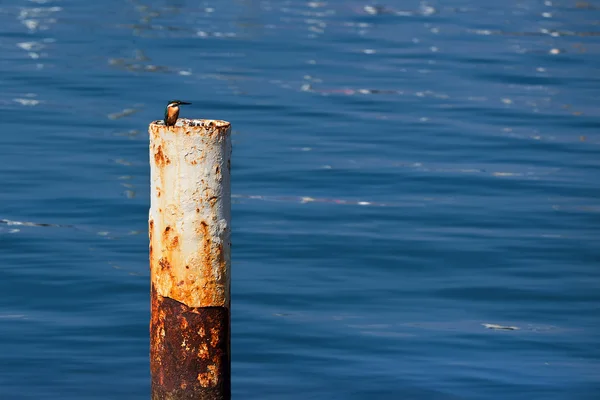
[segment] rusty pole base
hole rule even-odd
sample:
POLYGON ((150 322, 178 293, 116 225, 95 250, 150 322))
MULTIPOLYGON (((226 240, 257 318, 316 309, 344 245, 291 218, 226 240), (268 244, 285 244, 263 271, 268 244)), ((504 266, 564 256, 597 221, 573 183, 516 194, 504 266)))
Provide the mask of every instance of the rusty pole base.
POLYGON ((229 346, 229 329, 230 313, 226 307, 189 307, 178 301, 157 294, 153 287, 151 293, 151 373, 152 377, 151 400, 229 400, 231 396, 229 346))

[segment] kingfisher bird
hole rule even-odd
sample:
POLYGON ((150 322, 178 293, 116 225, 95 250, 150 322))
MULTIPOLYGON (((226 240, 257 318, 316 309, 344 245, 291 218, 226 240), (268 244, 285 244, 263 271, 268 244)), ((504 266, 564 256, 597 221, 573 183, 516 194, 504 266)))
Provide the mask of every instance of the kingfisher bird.
POLYGON ((173 126, 176 124, 179 114, 179 105, 188 105, 192 103, 176 100, 172 100, 168 102, 168 103, 165 109, 164 122, 166 126, 173 126))

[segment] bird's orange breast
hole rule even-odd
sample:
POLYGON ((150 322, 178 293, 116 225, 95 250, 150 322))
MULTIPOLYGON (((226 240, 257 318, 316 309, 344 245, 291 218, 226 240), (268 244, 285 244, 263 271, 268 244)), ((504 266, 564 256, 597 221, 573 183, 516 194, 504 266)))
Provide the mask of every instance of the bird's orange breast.
POLYGON ((178 117, 179 111, 179 107, 168 107, 167 114, 167 125, 174 125, 176 122, 178 117))

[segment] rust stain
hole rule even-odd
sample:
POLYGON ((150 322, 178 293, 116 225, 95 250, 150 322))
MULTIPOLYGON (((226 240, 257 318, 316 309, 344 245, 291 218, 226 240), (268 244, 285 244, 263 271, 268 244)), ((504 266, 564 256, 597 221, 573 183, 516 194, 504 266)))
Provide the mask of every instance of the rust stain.
POLYGON ((198 380, 202 387, 207 387, 214 386, 218 383, 218 379, 217 372, 218 364, 214 365, 207 366, 207 372, 198 374, 198 380))
POLYGON ((213 242, 209 224, 204 220, 200 220, 196 226, 196 233, 199 239, 197 256, 186 261, 185 267, 195 271, 187 280, 189 282, 188 287, 193 287, 191 291, 185 287, 178 291, 174 292, 174 297, 184 302, 191 298, 200 303, 209 305, 217 302, 221 305, 223 301, 228 304, 227 300, 223 300, 227 295, 228 288, 225 286, 227 281, 227 265, 225 257, 225 247, 226 243, 219 241, 213 242), (202 285, 199 290, 195 290, 198 284, 202 285), (215 268, 220 272, 215 272, 215 268), (199 281, 196 277, 200 277, 199 281))
POLYGON ((171 269, 171 266, 167 258, 161 257, 158 262, 159 265, 162 271, 171 269))
POLYGON ((170 160, 163 152, 162 145, 158 145, 155 154, 154 152, 154 157, 156 165, 160 167, 160 166, 164 166, 170 164, 170 160))
POLYGON ((206 343, 202 343, 200 346, 198 353, 198 357, 199 357, 203 359, 208 359, 209 357, 209 351, 208 346, 206 343))
POLYGON ((153 256, 153 249, 152 242, 154 222, 152 219, 149 219, 149 229, 148 233, 149 237, 149 253, 150 265, 152 265, 154 257, 153 256))
POLYGON ((230 394, 229 319, 229 310, 224 307, 189 307, 172 299, 158 295, 153 285, 151 295, 151 316, 150 337, 152 388, 152 399, 230 399, 230 394), (210 336, 205 335, 206 331, 211 332, 210 336))
POLYGON ((193 255, 186 257, 181 253, 182 238, 171 224, 161 229, 157 227, 161 232, 160 239, 151 237, 151 244, 154 248, 155 255, 151 254, 151 279, 161 295, 165 295, 184 303, 199 306, 227 306, 229 302, 227 297, 229 289, 228 282, 229 275, 225 258, 225 247, 229 243, 213 240, 211 233, 211 221, 196 219, 197 250, 193 255))
POLYGON ((172 251, 177 249, 179 245, 179 236, 175 234, 174 230, 169 226, 167 226, 164 231, 163 234, 163 245, 167 250, 172 251))
MULTIPOLYGON (((210 234, 208 224, 204 221, 200 221, 199 233, 202 238, 201 264, 202 276, 208 277, 212 275, 212 261, 211 252, 212 246, 210 234)), ((205 292, 208 296, 208 291, 214 290, 214 285, 211 285, 211 288, 207 287, 205 292)))
POLYGON ((219 243, 216 250, 216 256, 219 261, 222 261, 223 259, 223 244, 221 243, 219 243))
POLYGON ((150 244, 151 247, 153 234, 154 221, 151 218, 149 221, 149 228, 148 232, 150 244))
MULTIPOLYGON (((210 244, 210 240, 208 224, 204 221, 201 221, 198 229, 197 232, 199 235, 203 236, 205 243, 208 242, 208 244, 210 244)), ((207 247, 203 248, 206 249, 206 248, 207 247)))
POLYGON ((217 346, 219 341, 219 333, 218 329, 214 328, 211 328, 211 342, 210 342, 213 347, 217 346))

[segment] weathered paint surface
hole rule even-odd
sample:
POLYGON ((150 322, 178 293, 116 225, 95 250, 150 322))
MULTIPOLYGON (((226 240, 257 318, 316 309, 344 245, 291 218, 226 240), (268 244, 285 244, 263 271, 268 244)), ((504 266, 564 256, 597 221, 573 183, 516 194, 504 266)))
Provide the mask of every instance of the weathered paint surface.
POLYGON ((180 119, 175 127, 166 127, 160 120, 150 124, 151 206, 150 212, 151 280, 158 294, 178 301, 191 307, 218 306, 229 307, 230 266, 230 225, 231 213, 230 168, 231 147, 230 124, 224 121, 180 119))
POLYGON ((154 121, 150 126, 151 204, 149 219, 151 284, 151 353, 152 399, 230 399, 230 247, 231 196, 230 187, 231 127, 228 122, 223 121, 179 119, 175 127, 166 127, 162 121, 154 121))
POLYGON ((153 288, 151 300, 152 313, 151 328, 151 351, 152 399, 160 400, 171 399, 208 399, 213 400, 230 398, 230 387, 229 324, 230 318, 229 309, 225 307, 190 307, 169 298, 161 297, 153 288))

